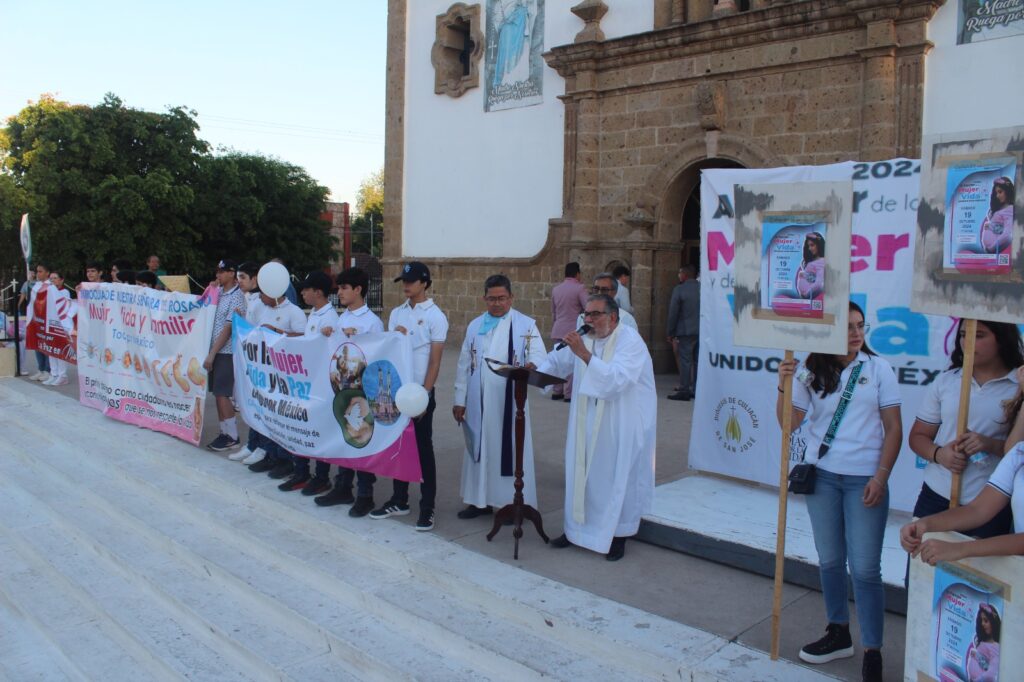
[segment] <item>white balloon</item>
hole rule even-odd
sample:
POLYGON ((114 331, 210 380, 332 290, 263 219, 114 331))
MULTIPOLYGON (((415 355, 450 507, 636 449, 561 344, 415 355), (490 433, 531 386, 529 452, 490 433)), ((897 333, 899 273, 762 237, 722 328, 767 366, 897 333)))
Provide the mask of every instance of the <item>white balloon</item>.
POLYGON ((268 262, 261 267, 257 276, 257 282, 261 291, 270 297, 276 299, 284 295, 287 290, 290 278, 287 270, 282 264, 275 262, 268 262))
POLYGON ((424 413, 427 409, 429 401, 429 394, 423 386, 418 384, 403 384, 398 390, 395 395, 395 403, 401 413, 411 417, 417 417, 424 413))

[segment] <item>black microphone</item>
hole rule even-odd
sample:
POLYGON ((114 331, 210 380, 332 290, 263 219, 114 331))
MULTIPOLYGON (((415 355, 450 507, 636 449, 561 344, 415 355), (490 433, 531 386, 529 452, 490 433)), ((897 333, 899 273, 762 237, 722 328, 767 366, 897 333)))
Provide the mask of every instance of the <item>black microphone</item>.
MULTIPOLYGON (((580 328, 576 330, 577 334, 582 336, 590 332, 592 328, 589 324, 584 323, 580 328)), ((555 350, 559 350, 565 347, 567 344, 564 340, 555 345, 555 350)))

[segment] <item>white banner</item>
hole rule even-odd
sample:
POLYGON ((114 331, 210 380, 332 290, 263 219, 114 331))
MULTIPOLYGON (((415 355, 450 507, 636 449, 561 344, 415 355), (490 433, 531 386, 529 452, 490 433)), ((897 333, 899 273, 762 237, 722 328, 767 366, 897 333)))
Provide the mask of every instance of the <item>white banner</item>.
POLYGON ((216 301, 206 298, 122 284, 101 284, 83 283, 79 299, 78 353, 80 401, 115 419, 172 435, 193 444, 198 444, 201 437, 208 376, 201 365, 209 352, 216 301))
POLYGON ((401 413, 395 399, 399 388, 413 376, 412 344, 408 336, 395 332, 363 334, 349 338, 340 333, 312 338, 283 336, 262 327, 254 327, 236 314, 233 323, 233 342, 236 395, 241 412, 247 424, 289 452, 407 481, 422 480, 413 426, 409 416, 401 413))
MULTIPOLYGON (((776 486, 781 434, 775 415, 777 374, 782 353, 737 347, 733 343, 734 184, 808 182, 837 179, 837 172, 850 173, 850 164, 753 170, 703 170, 701 193, 702 217, 701 309, 699 373, 688 463, 693 468, 776 486)), ((866 336, 868 345, 894 366, 903 396, 904 444, 926 387, 948 364, 955 331, 955 320, 916 313, 909 309, 919 190, 920 164, 917 160, 896 159, 888 161, 852 164, 854 196, 851 277, 851 298, 864 309, 870 329, 866 336)), ((891 508, 911 511, 920 489, 924 464, 905 444, 890 480, 891 508)), ((794 432, 794 442, 798 447, 801 431, 794 432)))

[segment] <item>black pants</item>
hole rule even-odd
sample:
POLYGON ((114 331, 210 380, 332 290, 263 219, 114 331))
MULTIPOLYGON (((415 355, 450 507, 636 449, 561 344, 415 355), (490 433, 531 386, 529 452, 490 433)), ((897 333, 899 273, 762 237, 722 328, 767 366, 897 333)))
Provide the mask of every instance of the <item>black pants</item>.
MULTIPOLYGON (((1012 508, 1008 505, 989 521, 977 528, 961 531, 963 534, 983 539, 1011 533, 1013 526, 1012 508)), ((949 509, 949 500, 931 489, 927 484, 923 484, 913 511, 913 516, 920 518, 937 514, 949 509)), ((909 559, 908 555, 907 570, 905 577, 905 586, 909 586, 909 559)))
MULTIPOLYGON (((1012 510, 1009 504, 988 522, 976 528, 962 531, 963 534, 979 538, 988 538, 1011 533, 1013 526, 1012 510)), ((949 500, 931 489, 927 484, 923 484, 912 514, 919 518, 936 514, 949 509, 949 500)))
MULTIPOLYGON (((430 390, 428 406, 426 412, 419 417, 413 419, 415 433, 423 479, 421 489, 420 510, 433 510, 435 505, 436 489, 436 469, 434 451, 432 441, 432 419, 436 405, 434 391, 430 390)), ((393 490, 392 501, 408 505, 409 495, 409 483, 395 479, 393 483, 393 490)))

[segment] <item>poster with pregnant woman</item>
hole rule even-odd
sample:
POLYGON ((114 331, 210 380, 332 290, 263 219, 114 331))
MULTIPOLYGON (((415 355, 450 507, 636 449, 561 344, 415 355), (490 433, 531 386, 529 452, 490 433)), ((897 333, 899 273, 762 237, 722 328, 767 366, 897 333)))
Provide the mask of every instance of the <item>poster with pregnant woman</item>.
POLYGON ((825 237, 827 226, 825 214, 797 214, 784 212, 772 213, 765 213, 762 226, 762 274, 761 307, 783 317, 822 319, 824 310, 825 274, 825 237))
POLYGON ((945 233, 943 243, 943 267, 947 272, 1007 276, 1012 270, 1011 251, 1014 223, 1015 178, 1017 163, 1013 156, 987 155, 979 157, 947 159, 945 203, 945 233))
POLYGON ((934 647, 932 653, 932 672, 935 679, 941 682, 998 682, 1003 612, 1002 587, 986 580, 953 564, 940 563, 936 568, 934 576, 932 623, 934 647))

